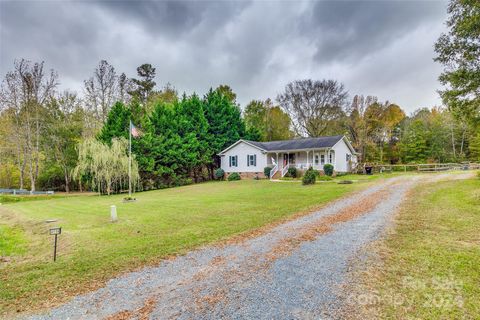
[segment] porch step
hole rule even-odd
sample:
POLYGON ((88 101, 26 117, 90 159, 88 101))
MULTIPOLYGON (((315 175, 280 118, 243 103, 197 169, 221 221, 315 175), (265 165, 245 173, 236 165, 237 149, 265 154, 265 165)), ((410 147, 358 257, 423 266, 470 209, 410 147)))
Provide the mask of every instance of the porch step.
POLYGON ((281 170, 278 170, 274 175, 272 178, 273 179, 277 179, 281 178, 281 170))

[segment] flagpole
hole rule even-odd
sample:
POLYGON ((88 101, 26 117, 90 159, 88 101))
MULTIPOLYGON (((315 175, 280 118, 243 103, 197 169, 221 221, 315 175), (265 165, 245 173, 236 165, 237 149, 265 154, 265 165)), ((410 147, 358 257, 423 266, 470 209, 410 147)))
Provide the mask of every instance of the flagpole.
POLYGON ((129 130, 129 162, 128 167, 129 185, 129 198, 133 197, 132 196, 131 176, 131 154, 132 136, 132 122, 130 119, 129 130))

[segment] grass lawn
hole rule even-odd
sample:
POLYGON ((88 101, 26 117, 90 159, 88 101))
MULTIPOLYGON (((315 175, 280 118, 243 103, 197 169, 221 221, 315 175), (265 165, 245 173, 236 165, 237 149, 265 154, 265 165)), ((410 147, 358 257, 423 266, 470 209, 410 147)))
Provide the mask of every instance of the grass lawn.
POLYGON ((370 274, 368 289, 379 294, 379 304, 374 306, 375 318, 396 319, 480 319, 480 178, 463 181, 438 182, 434 185, 423 186, 417 188, 399 214, 394 231, 389 236, 384 244, 384 265, 370 274))
POLYGON ((4 315, 47 307, 66 301, 70 296, 96 288, 115 275, 148 264, 153 264, 170 255, 184 253, 193 248, 252 230, 303 211, 309 211, 345 194, 362 188, 380 176, 373 176, 351 185, 342 185, 334 183, 318 183, 312 187, 294 183, 247 180, 232 182, 213 182, 176 188, 146 192, 136 194, 138 201, 133 203, 122 203, 124 195, 106 196, 83 196, 63 197, 42 201, 25 201, 6 203, 0 207, 0 229, 7 236, 0 243, 1 255, 7 258, 7 262, 0 262, 0 314, 4 315), (61 225, 63 229, 60 239, 59 258, 56 263, 52 262, 52 236, 48 235, 48 228, 61 225), (116 205, 119 218, 119 223, 110 223, 110 205, 116 205), (47 224, 46 219, 58 219, 58 222, 47 224))

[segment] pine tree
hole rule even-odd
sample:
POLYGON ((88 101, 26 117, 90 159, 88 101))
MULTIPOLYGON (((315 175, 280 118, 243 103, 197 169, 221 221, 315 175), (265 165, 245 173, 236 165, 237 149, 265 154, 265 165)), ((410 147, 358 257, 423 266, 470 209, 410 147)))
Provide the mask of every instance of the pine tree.
POLYGON ((184 96, 181 102, 177 104, 175 109, 178 132, 182 140, 182 151, 183 156, 181 160, 185 174, 193 174, 195 181, 198 181, 200 170, 211 160, 209 155, 210 149, 208 143, 208 124, 204 114, 203 105, 203 101, 195 94, 189 97, 184 96))
POLYGON ((232 102, 230 98, 226 96, 217 90, 210 90, 204 98, 204 107, 205 117, 208 123, 208 144, 210 147, 210 158, 211 160, 210 173, 213 179, 213 169, 216 165, 218 167, 220 163, 219 158, 215 155, 241 138, 245 137, 245 125, 241 116, 240 108, 232 102))
POLYGON ((129 134, 129 125, 131 118, 131 113, 130 109, 125 106, 122 102, 116 102, 108 114, 107 119, 99 134, 97 138, 101 141, 105 143, 110 144, 113 138, 117 138, 122 137, 128 140, 129 134))

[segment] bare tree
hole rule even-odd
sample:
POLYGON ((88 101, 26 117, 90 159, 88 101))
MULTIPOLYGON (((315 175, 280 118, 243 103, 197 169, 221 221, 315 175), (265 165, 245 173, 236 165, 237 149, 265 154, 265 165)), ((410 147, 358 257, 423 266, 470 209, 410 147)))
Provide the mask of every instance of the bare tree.
POLYGON ((286 85, 284 93, 278 95, 277 100, 282 108, 287 112, 292 120, 293 128, 297 135, 315 137, 323 135, 327 133, 330 125, 343 116, 343 111, 348 94, 344 87, 344 85, 333 80, 326 80, 316 81, 308 79, 306 80, 297 80, 286 85))
POLYGON ((89 110, 93 111, 98 121, 102 125, 106 120, 111 107, 116 101, 118 98, 119 87, 118 89, 118 78, 115 69, 105 60, 101 60, 99 64, 96 68, 92 77, 84 82, 85 86, 85 98, 84 102, 89 110))
POLYGON ((131 79, 128 78, 125 74, 126 73, 122 73, 118 78, 118 92, 117 101, 119 101, 125 104, 125 105, 129 103, 131 99, 131 95, 127 93, 134 89, 134 84, 133 84, 131 79))
POLYGON ((17 166, 19 167, 21 178, 21 187, 23 187, 23 183, 25 167, 29 170, 31 190, 34 191, 39 172, 39 164, 41 152, 41 133, 44 128, 42 118, 45 109, 44 107, 46 102, 53 94, 58 84, 57 79, 57 74, 52 70, 47 74, 44 73, 44 63, 34 63, 24 59, 14 62, 14 71, 8 72, 1 86, 0 93, 0 109, 9 113, 13 118, 13 122, 15 127, 10 138, 15 141, 16 149, 17 166))

